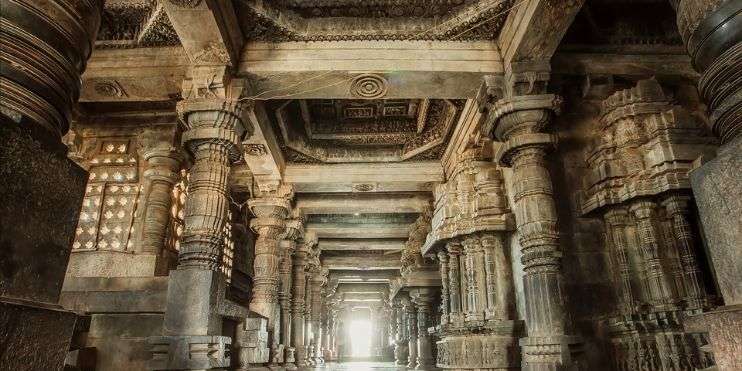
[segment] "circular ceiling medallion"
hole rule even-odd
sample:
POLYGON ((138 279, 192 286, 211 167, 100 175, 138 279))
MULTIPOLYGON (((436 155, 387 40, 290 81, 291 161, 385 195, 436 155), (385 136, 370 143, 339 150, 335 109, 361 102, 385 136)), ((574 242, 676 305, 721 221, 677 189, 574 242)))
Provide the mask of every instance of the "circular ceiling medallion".
POLYGON ((388 81, 381 76, 374 74, 363 74, 354 78, 350 88, 350 93, 356 97, 366 99, 373 99, 382 97, 387 94, 388 86, 388 81))

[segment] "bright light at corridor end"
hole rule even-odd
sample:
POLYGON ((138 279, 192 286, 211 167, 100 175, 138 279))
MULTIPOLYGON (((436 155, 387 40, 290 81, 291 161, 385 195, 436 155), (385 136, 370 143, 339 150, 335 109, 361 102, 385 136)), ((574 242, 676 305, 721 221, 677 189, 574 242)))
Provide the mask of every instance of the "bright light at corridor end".
POLYGON ((371 353, 370 351, 372 332, 370 320, 353 320, 349 327, 349 337, 351 341, 352 349, 352 357, 370 357, 371 353))

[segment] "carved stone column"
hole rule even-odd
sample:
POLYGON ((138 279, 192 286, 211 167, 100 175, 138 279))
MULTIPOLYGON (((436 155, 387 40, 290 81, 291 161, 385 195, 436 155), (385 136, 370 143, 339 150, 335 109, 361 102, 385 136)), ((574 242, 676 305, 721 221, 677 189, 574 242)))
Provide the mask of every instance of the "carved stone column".
POLYGON ((627 222, 628 214, 624 209, 612 209, 605 214, 606 225, 608 237, 612 243, 610 244, 615 250, 613 254, 618 265, 618 271, 621 289, 619 296, 623 314, 630 314, 634 312, 636 307, 636 303, 632 286, 629 262, 627 251, 628 246, 626 241, 625 226, 627 222))
POLYGON ((565 317, 562 291, 561 253, 559 249, 556 207, 553 194, 552 183, 547 167, 547 150, 553 146, 553 136, 540 132, 548 124, 553 110, 558 107, 559 99, 553 95, 514 96, 496 103, 490 116, 494 121, 494 133, 497 139, 504 142, 496 155, 502 165, 512 167, 512 189, 513 205, 522 256, 528 337, 520 340, 523 353, 523 368, 527 370, 556 370, 570 363, 569 340, 565 335, 565 317))
POLYGON ((407 319, 408 348, 408 357, 407 368, 415 368, 417 364, 417 342, 418 336, 417 315, 417 311, 414 303, 410 301, 405 303, 405 312, 407 319))
POLYGON ((182 159, 180 153, 170 148, 151 148, 143 151, 142 155, 149 167, 144 171, 145 185, 147 193, 143 203, 145 207, 143 213, 139 216, 142 220, 140 249, 142 253, 159 254, 164 244, 172 203, 172 192, 174 184, 179 180, 180 176, 179 170, 182 159))
POLYGON ((727 143, 738 137, 742 131, 742 104, 742 81, 734 78, 742 68, 742 22, 738 14, 742 9, 740 2, 732 0, 669 0, 677 12, 677 25, 691 57, 695 69, 702 74, 699 84, 699 89, 703 97, 707 101, 713 130, 723 143, 727 143))
POLYGON ((662 203, 672 220, 672 226, 675 238, 679 245, 679 252, 681 265, 683 272, 683 285, 685 289, 685 294, 686 308, 691 309, 702 309, 708 307, 708 300, 706 291, 697 258, 696 250, 697 250, 689 220, 690 211, 689 207, 690 197, 674 195, 668 198, 662 203))
POLYGON ((395 341, 395 348, 394 352, 396 365, 403 366, 407 364, 407 353, 406 349, 407 343, 405 318, 406 314, 404 303, 399 300, 397 300, 394 305, 395 311, 396 326, 397 330, 395 341))
POLYGON ((487 301, 486 294, 485 277, 484 256, 482 247, 478 236, 468 236, 463 240, 466 270, 468 311, 466 313, 466 321, 480 321, 484 319, 484 311, 487 301))
POLYGON ((657 308, 665 310, 677 309, 676 303, 673 302, 674 295, 662 266, 659 254, 660 245, 654 219, 657 206, 654 202, 648 201, 640 201, 631 205, 631 211, 635 216, 637 220, 637 226, 640 245, 643 255, 647 278, 652 304, 657 308))
POLYGON ((281 362, 280 347, 280 308, 278 304, 279 272, 279 242, 285 235, 286 219, 290 211, 293 192, 290 186, 282 185, 275 189, 261 192, 258 198, 250 199, 247 204, 250 210, 255 216, 250 223, 251 229, 256 233, 253 286, 253 292, 249 306, 251 310, 267 318, 269 339, 270 359, 272 363, 281 362))
POLYGON ((460 264, 460 258, 462 250, 461 244, 456 241, 450 241, 447 245, 449 260, 449 267, 448 276, 450 300, 450 311, 449 318, 450 322, 461 322, 464 318, 461 305, 462 298, 460 289, 461 285, 460 280, 461 275, 459 270, 460 264))
POLYGON ((327 270, 322 270, 320 267, 312 276, 311 295, 312 299, 311 312, 311 325, 314 349, 311 355, 315 364, 320 364, 324 362, 324 358, 322 350, 322 336, 321 321, 323 306, 323 287, 327 281, 327 270))
POLYGON ((486 276, 486 294, 487 300, 486 319, 512 319, 515 305, 514 291, 511 265, 505 251, 506 247, 503 240, 505 235, 499 233, 487 234, 480 236, 480 242, 484 253, 486 276))
POLYGON ((313 244, 317 243, 316 238, 313 234, 308 233, 304 238, 304 242, 300 244, 295 252, 292 263, 293 273, 292 327, 292 345, 295 349, 295 364, 299 367, 303 367, 307 365, 306 360, 306 352, 304 339, 305 327, 305 317, 304 319, 305 307, 306 275, 306 260, 308 252, 313 244))
MULTIPOLYGON (((178 269, 170 272, 163 332, 164 336, 149 339, 154 344, 151 369, 181 369, 194 370, 230 366, 228 348, 232 338, 222 336, 221 319, 218 310, 226 305, 225 291, 226 287, 225 277, 219 272, 221 255, 224 240, 223 231, 229 206, 227 181, 231 165, 241 157, 241 143, 246 131, 242 121, 242 114, 246 104, 234 98, 240 95, 227 91, 214 93, 224 98, 215 98, 211 95, 204 96, 199 93, 185 94, 189 98, 178 103, 178 111, 187 130, 182 139, 185 147, 192 154, 193 164, 190 170, 189 190, 185 204, 184 230, 181 240, 178 269), (199 349, 212 349, 208 357, 202 356, 199 349)), ((194 70, 193 92, 200 91, 197 77, 206 74, 212 76, 225 69, 194 70)), ((227 90, 227 76, 222 76, 225 80, 224 89, 227 90)))
POLYGON ((4 329, 3 338, 7 340, 0 362, 6 369, 62 369, 75 321, 75 315, 58 307, 59 298, 75 233, 75 221, 79 219, 88 174, 66 156, 68 150, 61 138, 68 132, 71 111, 79 95, 81 78, 99 26, 103 1, 22 0, 4 1, 0 2, 2 24, 0 31, 0 168, 0 243, 2 247, 4 270, 0 292, 0 327, 4 329), (40 337, 43 332, 55 335, 40 337))
POLYGON ((428 370, 434 367, 432 352, 432 346, 431 339, 427 331, 430 324, 432 310, 431 306, 434 298, 433 293, 428 290, 420 289, 412 294, 414 303, 417 310, 417 357, 416 370, 428 370))
POLYGON ((437 255, 441 277, 441 284, 442 282, 441 290, 442 310, 441 319, 441 323, 447 323, 449 316, 449 303, 450 299, 449 294, 449 282, 448 278, 449 270, 449 266, 448 262, 449 260, 448 253, 444 251, 439 251, 437 255))
POLYGON ((287 369, 295 369, 295 349, 291 348, 291 340, 292 320, 291 313, 292 309, 291 305, 292 297, 292 270, 293 266, 292 257, 296 248, 296 239, 300 238, 302 233, 302 221, 299 219, 291 219, 286 224, 286 232, 283 239, 279 244, 280 251, 279 272, 280 279, 279 292, 279 301, 281 310, 280 327, 280 342, 283 344, 285 353, 284 360, 287 369))

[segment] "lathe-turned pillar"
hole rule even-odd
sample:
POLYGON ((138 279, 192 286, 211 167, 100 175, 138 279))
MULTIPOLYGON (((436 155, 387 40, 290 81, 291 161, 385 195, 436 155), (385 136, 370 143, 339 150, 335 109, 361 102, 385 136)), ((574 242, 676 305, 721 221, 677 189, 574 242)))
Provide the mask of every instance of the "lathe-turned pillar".
POLYGON ((407 329, 408 351, 407 368, 415 368, 417 364, 417 354, 418 356, 417 347, 418 332, 417 319, 417 310, 414 303, 411 301, 405 301, 405 313, 407 321, 407 329))
POLYGON ((568 346, 572 340, 564 334, 566 318, 562 292, 562 279, 561 256, 557 226, 557 215, 551 179, 547 167, 547 151, 555 145, 552 135, 541 132, 549 123, 553 111, 558 108, 559 100, 555 95, 514 96, 495 103, 491 114, 494 121, 494 136, 503 143, 496 156, 502 165, 512 167, 512 198, 523 263, 527 337, 521 340, 523 355, 523 369, 544 371, 561 369, 572 362, 568 346))
MULTIPOLYGON (((228 184, 227 180, 231 165, 241 157, 241 142, 245 134, 242 119, 242 112, 247 102, 225 98, 201 97, 198 93, 199 89, 195 85, 189 98, 178 103, 178 111, 187 130, 183 135, 183 145, 192 154, 193 161, 185 204, 184 230, 181 239, 178 269, 169 272, 167 300, 162 337, 153 337, 149 339, 154 346, 150 368, 160 370, 198 370, 230 366, 228 348, 232 338, 222 335, 221 317, 217 310, 224 305, 226 284, 224 275, 219 271, 224 238, 223 231, 229 206, 228 184), (212 349, 212 357, 201 357, 199 351, 204 348, 212 349)), ((200 72, 212 74, 219 71, 209 68, 202 70, 194 70, 194 75, 200 72)))
POLYGON ((429 370, 434 367, 432 348, 432 342, 427 330, 431 323, 432 308, 432 304, 434 300, 434 293, 428 289, 418 289, 412 294, 412 299, 416 307, 417 313, 417 357, 416 370, 429 370))
POLYGON ((4 328, 3 339, 13 339, 4 346, 0 361, 4 369, 62 369, 76 318, 73 313, 62 311, 58 304, 78 220, 88 177, 88 173, 67 157, 68 150, 61 137, 68 132, 70 117, 79 96, 82 75, 98 32, 104 0, 77 1, 61 0, 4 0, 0 2, 2 24, 0 28, 0 165, 0 242, 3 251, 2 264, 4 268, 0 292, 0 328, 4 328), (45 323, 53 323, 55 336, 39 337, 40 333, 51 330, 45 323))
POLYGON ((286 219, 291 209, 292 189, 288 186, 283 185, 274 190, 266 192, 248 201, 248 207, 255 216, 250 223, 252 230, 256 233, 253 286, 252 298, 249 305, 250 309, 268 319, 269 344, 271 351, 270 357, 273 361, 279 348, 280 332, 280 308, 278 304, 279 272, 279 242, 285 233, 286 219))
POLYGON ((305 330, 305 314, 306 270, 306 261, 308 253, 317 241, 315 235, 311 233, 307 233, 304 237, 303 241, 299 243, 295 251, 292 263, 293 273, 292 327, 292 345, 295 349, 295 362, 296 366, 301 367, 307 366, 306 357, 305 330))
POLYGON ((141 216, 142 220, 140 249, 143 253, 159 254, 164 244, 172 203, 172 190, 174 185, 180 177, 180 167, 183 156, 173 148, 164 148, 157 147, 144 150, 142 156, 147 162, 147 170, 144 171, 146 199, 142 200, 145 207, 141 216))
POLYGON ((286 224, 286 232, 283 239, 279 244, 280 251, 279 272, 280 279, 279 292, 279 301, 281 310, 280 327, 280 342, 284 347, 284 360, 287 369, 291 369, 295 368, 295 349, 291 346, 292 338, 292 309, 291 305, 292 299, 292 279, 293 257, 297 244, 296 240, 300 238, 302 234, 302 223, 301 219, 291 219, 286 224))
POLYGON ((393 304, 394 315, 396 324, 395 350, 394 348, 395 363, 399 366, 403 366, 407 364, 407 342, 405 317, 406 313, 404 303, 401 299, 396 299, 393 304))
POLYGON ((313 339, 313 352, 311 356, 315 364, 320 364, 324 362, 324 358, 322 346, 322 336, 323 336, 321 323, 324 300, 323 302, 324 286, 327 280, 328 271, 320 268, 312 275, 311 294, 312 299, 311 312, 311 328, 313 339))

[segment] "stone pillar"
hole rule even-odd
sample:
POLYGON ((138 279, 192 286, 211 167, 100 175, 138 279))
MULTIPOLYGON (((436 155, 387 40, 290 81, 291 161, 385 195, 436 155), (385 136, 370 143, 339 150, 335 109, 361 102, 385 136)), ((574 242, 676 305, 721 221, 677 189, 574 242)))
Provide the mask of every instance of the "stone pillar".
POLYGON ((432 352, 432 346, 431 339, 427 331, 430 323, 432 310, 431 305, 433 298, 433 293, 426 290, 420 289, 417 293, 413 293, 413 298, 417 311, 417 357, 416 370, 428 370, 434 367, 432 352))
POLYGON ((279 301, 281 310, 280 327, 280 343, 283 344, 285 353, 284 360, 287 369, 295 369, 295 349, 291 347, 292 327, 291 307, 292 295, 292 274, 293 262, 292 256, 296 248, 296 239, 300 238, 302 233, 302 223, 300 219, 292 219, 286 223, 286 232, 284 238, 279 244, 280 251, 279 272, 280 279, 279 292, 279 301))
POLYGON ((742 254, 739 244, 742 239, 742 199, 738 195, 742 194, 742 172, 728 170, 742 168, 742 80, 738 77, 742 67, 742 2, 735 0, 670 0, 677 12, 677 24, 695 68, 701 75, 698 91, 707 104, 712 131, 721 139, 722 145, 716 157, 690 173, 693 195, 697 205, 710 259, 713 263, 715 275, 725 306, 694 319, 698 329, 707 327, 718 368, 723 371, 737 369, 742 360, 735 348, 736 340, 742 337, 742 326, 738 325, 742 312, 742 272, 739 268, 742 254), (729 326, 730 318, 737 320, 737 326, 729 326))
POLYGON ((441 298, 442 302, 441 304, 442 308, 441 321, 444 324, 448 322, 449 314, 449 303, 450 299, 449 294, 449 279, 448 281, 449 267, 448 262, 449 260, 448 253, 444 251, 440 251, 436 254, 438 259, 442 285, 441 288, 441 298))
POLYGON ((396 325, 395 350, 394 348, 395 363, 399 366, 403 366, 407 364, 407 360, 405 348, 407 341, 405 334, 406 333, 405 326, 405 318, 406 312, 403 303, 398 300, 396 300, 394 304, 394 309, 396 325))
POLYGON ((628 214, 625 210, 619 209, 614 209, 607 212, 604 217, 606 222, 607 233, 607 237, 612 243, 610 244, 615 251, 613 253, 618 266, 618 273, 621 287, 619 295, 619 300, 623 314, 630 314, 635 311, 636 303, 632 287, 630 265, 627 250, 628 246, 626 241, 625 228, 627 222, 628 214))
POLYGON ((558 107, 559 99, 553 95, 514 96, 498 102, 494 106, 491 117, 494 121, 494 133, 497 139, 504 142, 495 156, 503 166, 512 166, 512 189, 513 205, 522 256, 526 314, 527 337, 520 340, 523 353, 523 369, 544 371, 560 369, 572 362, 568 346, 571 339, 565 336, 565 316, 562 292, 561 254, 559 247, 557 224, 557 215, 551 180, 547 167, 547 150, 555 144, 552 135, 540 132, 548 124, 553 110, 558 107))
POLYGON ((514 318, 515 304, 512 270, 511 265, 505 250, 504 235, 501 233, 494 233, 481 236, 480 241, 484 254, 486 277, 486 294, 487 300, 486 319, 499 319, 501 320, 514 318))
POLYGON ((477 236, 467 236, 463 242, 465 259, 467 287, 468 310, 465 316, 467 321, 480 321, 484 319, 484 309, 487 303, 485 281, 485 273, 483 249, 477 236))
POLYGON ((84 170, 67 157, 67 149, 61 138, 68 132, 71 111, 79 95, 81 78, 99 26, 103 1, 94 0, 72 3, 60 0, 4 0, 0 3, 2 22, 0 37, 0 157, 0 241, 4 271, 0 287, 0 323, 5 341, 0 362, 6 369, 62 369, 75 321, 75 314, 61 310, 58 303, 88 177, 84 170))
POLYGON ((417 316, 417 312, 414 302, 409 301, 405 303, 405 312, 407 319, 407 328, 408 350, 407 368, 415 368, 417 364, 417 341, 418 335, 417 316))
POLYGON ((461 244, 456 241, 450 241, 447 245, 449 260, 448 283, 449 282, 450 307, 449 322, 459 322, 463 321, 464 317, 462 310, 461 302, 460 279, 461 275, 459 270, 460 264, 460 258, 462 250, 461 244))
POLYGON ((306 360, 306 352, 304 339, 305 335, 305 320, 304 316, 305 310, 306 273, 305 273, 307 253, 316 242, 316 237, 312 234, 306 234, 302 244, 298 246, 292 262, 293 274, 292 327, 292 345, 295 349, 295 364, 299 367, 303 367, 307 365, 306 360))
POLYGON ((672 227, 675 238, 679 246, 679 254, 682 271, 682 280, 685 293, 686 309, 702 309, 708 307, 707 295, 704 282, 698 262, 696 252, 697 248, 693 235, 689 220, 690 211, 689 207, 690 197, 677 195, 666 198, 662 204, 666 209, 668 214, 671 218, 672 227))
MULTIPOLYGON (((241 157, 241 143, 246 133, 241 117, 246 104, 230 97, 220 98, 191 95, 188 99, 179 102, 177 108, 186 129, 182 139, 185 148, 191 153, 193 160, 185 205, 184 230, 181 240, 178 269, 169 273, 167 300, 163 329, 164 336, 149 338, 153 346, 152 369, 199 370, 230 366, 228 349, 232 338, 222 335, 222 323, 218 310, 225 301, 226 282, 223 274, 219 271, 224 238, 223 229, 227 219, 229 204, 227 181, 231 165, 241 157), (211 357, 202 357, 199 350, 205 348, 212 349, 211 357)), ((210 69, 194 70, 194 75, 201 73, 216 74, 219 70, 210 69)))
POLYGON ((314 347, 311 356, 316 365, 324 362, 322 347, 322 336, 321 321, 323 306, 323 286, 325 285, 327 278, 327 271, 320 268, 312 275, 311 294, 312 299, 311 310, 311 325, 313 340, 312 342, 314 347))
POLYGON ((279 273, 279 241, 284 237, 286 220, 291 208, 292 190, 289 186, 283 185, 273 190, 262 192, 255 198, 248 200, 248 209, 256 216, 250 222, 251 229, 256 233, 253 286, 253 292, 249 307, 252 311, 268 318, 269 344, 271 351, 271 360, 276 360, 276 354, 279 350, 280 332, 280 309, 278 303, 279 273))
POLYGON ((180 178, 180 168, 182 157, 179 152, 171 148, 151 148, 143 150, 142 155, 148 165, 144 172, 146 196, 142 203, 145 205, 143 213, 139 216, 142 220, 141 227, 141 234, 140 249, 142 253, 153 254, 159 254, 163 246, 167 230, 172 202, 172 195, 173 187, 180 178))
POLYGON ((651 300, 654 307, 663 310, 670 310, 677 309, 676 303, 673 302, 674 295, 662 266, 659 254, 660 247, 655 222, 655 214, 657 206, 654 202, 648 201, 639 201, 631 205, 631 211, 637 219, 637 230, 644 262, 651 300))

